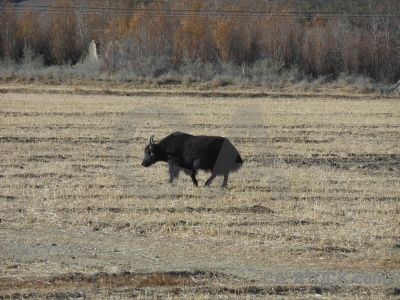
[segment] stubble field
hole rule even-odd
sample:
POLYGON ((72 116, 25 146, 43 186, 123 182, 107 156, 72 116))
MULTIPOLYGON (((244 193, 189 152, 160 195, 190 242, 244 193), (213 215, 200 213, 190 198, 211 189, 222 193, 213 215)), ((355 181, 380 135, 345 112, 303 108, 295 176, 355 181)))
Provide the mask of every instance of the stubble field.
POLYGON ((355 297, 377 299, 400 298, 400 99, 370 95, 290 94, 221 93, 146 91, 135 93, 68 89, 47 91, 9 89, 0 95, 0 136, 1 156, 0 169, 0 299, 28 299, 173 298, 201 299, 218 298, 286 298, 351 299, 355 297), (195 134, 227 136, 237 148, 245 162, 239 172, 231 174, 227 189, 221 189, 222 178, 217 178, 209 188, 203 187, 207 174, 199 173, 199 188, 194 187, 189 177, 183 174, 172 185, 168 183, 167 166, 161 163, 149 168, 142 168, 143 149, 153 133, 156 142, 171 132, 177 130, 195 134))

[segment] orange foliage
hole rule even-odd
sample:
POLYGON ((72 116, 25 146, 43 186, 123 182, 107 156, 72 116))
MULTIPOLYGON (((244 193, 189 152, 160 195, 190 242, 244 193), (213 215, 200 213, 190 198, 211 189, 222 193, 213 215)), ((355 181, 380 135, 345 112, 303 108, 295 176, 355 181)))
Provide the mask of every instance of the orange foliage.
POLYGON ((213 33, 213 39, 216 46, 223 61, 228 61, 230 58, 230 29, 232 25, 230 20, 226 18, 221 18, 221 17, 217 19, 215 27, 213 33))
POLYGON ((326 17, 322 16, 319 14, 317 14, 312 20, 311 26, 315 28, 318 27, 325 27, 327 25, 328 21, 326 17))
MULTIPOLYGON (((41 24, 42 16, 29 9, 22 15, 17 15, 9 3, 0 13, 0 58, 15 61, 21 56, 23 47, 30 48, 37 54, 39 49, 49 51, 44 54, 47 63, 62 64, 70 61, 74 62, 86 51, 90 41, 95 39, 104 51, 102 58, 106 60, 105 52, 109 52, 112 59, 108 69, 115 70, 128 64, 118 61, 146 58, 162 57, 168 64, 172 63, 177 67, 188 59, 193 61, 200 58, 202 62, 214 62, 219 59, 239 65, 252 63, 261 58, 284 62, 286 66, 296 65, 303 71, 314 76, 345 73, 352 74, 363 74, 378 79, 388 78, 397 80, 400 75, 400 63, 398 59, 400 52, 400 40, 398 36, 399 20, 387 17, 382 13, 382 19, 374 19, 366 13, 360 18, 354 19, 351 15, 335 17, 331 14, 313 13, 310 4, 291 1, 240 0, 236 1, 194 0, 160 1, 139 1, 93 0, 89 1, 69 0, 52 0, 48 18, 42 17, 49 23, 41 24), (298 15, 293 14, 300 10, 298 15)), ((377 11, 385 11, 387 5, 382 3, 376 6, 377 11)), ((400 8, 390 7, 396 14, 400 8)))
POLYGON ((50 8, 49 19, 49 27, 50 49, 51 55, 57 64, 61 64, 66 63, 71 60, 75 60, 76 51, 75 47, 76 43, 76 36, 77 32, 76 27, 76 16, 73 11, 74 6, 72 0, 54 0, 50 8), (60 18, 60 10, 64 12, 60 18))
POLYGON ((32 7, 28 7, 24 13, 18 18, 18 25, 17 38, 23 42, 24 48, 32 50, 37 53, 39 45, 42 33, 41 34, 40 17, 40 13, 33 11, 32 7))
POLYGON ((10 61, 17 57, 16 32, 17 34, 17 16, 13 9, 12 3, 7 3, 5 6, 0 19, 0 45, 1 51, 5 60, 10 61))
POLYGON ((203 8, 201 1, 196 1, 189 6, 189 10, 193 10, 196 12, 188 14, 190 15, 181 20, 179 28, 175 31, 174 38, 174 62, 177 63, 182 60, 183 57, 188 57, 193 59, 198 58, 205 62, 210 49, 207 49, 209 37, 209 22, 208 17, 201 13, 203 8))
POLYGON ((205 42, 207 27, 208 26, 206 17, 192 14, 192 15, 187 17, 182 20, 180 27, 175 33, 174 40, 174 44, 175 52, 180 54, 186 55, 192 58, 200 57, 204 60, 205 57, 203 55, 205 51, 205 42))

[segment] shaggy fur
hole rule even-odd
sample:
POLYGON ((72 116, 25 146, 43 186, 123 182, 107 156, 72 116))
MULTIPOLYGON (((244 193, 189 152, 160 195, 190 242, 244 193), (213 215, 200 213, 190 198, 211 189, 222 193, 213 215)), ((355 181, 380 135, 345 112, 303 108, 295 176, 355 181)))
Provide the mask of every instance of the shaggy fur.
POLYGON ((169 182, 172 182, 179 174, 181 169, 192 178, 193 183, 197 186, 198 184, 196 177, 198 170, 203 170, 211 173, 210 177, 204 185, 209 186, 214 178, 219 175, 224 176, 222 187, 225 187, 227 184, 229 173, 236 171, 242 166, 243 161, 238 151, 227 138, 211 136, 194 136, 189 134, 178 132, 174 132, 162 140, 157 144, 154 143, 152 137, 145 149, 145 155, 142 164, 145 168, 159 161, 167 162, 169 165, 169 171, 170 177, 169 182))

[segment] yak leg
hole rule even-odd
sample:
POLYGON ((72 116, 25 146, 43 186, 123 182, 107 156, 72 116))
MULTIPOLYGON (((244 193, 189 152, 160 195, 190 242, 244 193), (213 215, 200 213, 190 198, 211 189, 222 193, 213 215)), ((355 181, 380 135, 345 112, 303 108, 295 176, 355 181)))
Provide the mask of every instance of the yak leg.
POLYGON ((197 172, 195 171, 193 171, 191 175, 191 180, 192 178, 193 183, 196 187, 198 186, 198 182, 196 178, 196 176, 197 172))
POLYGON ((210 186, 210 185, 213 180, 217 175, 213 173, 212 174, 208 179, 205 184, 205 186, 210 186))
POLYGON ((224 176, 224 180, 222 185, 220 186, 222 187, 226 187, 227 185, 229 173, 225 173, 224 176))
POLYGON ((168 162, 169 166, 169 170, 170 176, 169 183, 172 183, 175 178, 178 177, 180 170, 180 169, 173 161, 169 160, 168 162))

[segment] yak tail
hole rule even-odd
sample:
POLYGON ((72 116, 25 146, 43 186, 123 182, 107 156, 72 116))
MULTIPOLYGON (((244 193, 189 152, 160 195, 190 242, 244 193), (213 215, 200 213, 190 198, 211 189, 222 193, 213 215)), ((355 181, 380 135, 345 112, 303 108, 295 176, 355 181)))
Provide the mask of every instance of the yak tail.
POLYGON ((235 161, 230 167, 230 171, 234 172, 239 170, 241 167, 243 163, 243 161, 239 153, 238 153, 235 161))
POLYGON ((221 147, 213 168, 211 173, 218 174, 225 174, 239 170, 243 163, 243 161, 239 153, 236 148, 232 145, 228 139, 224 139, 223 143, 221 147))

